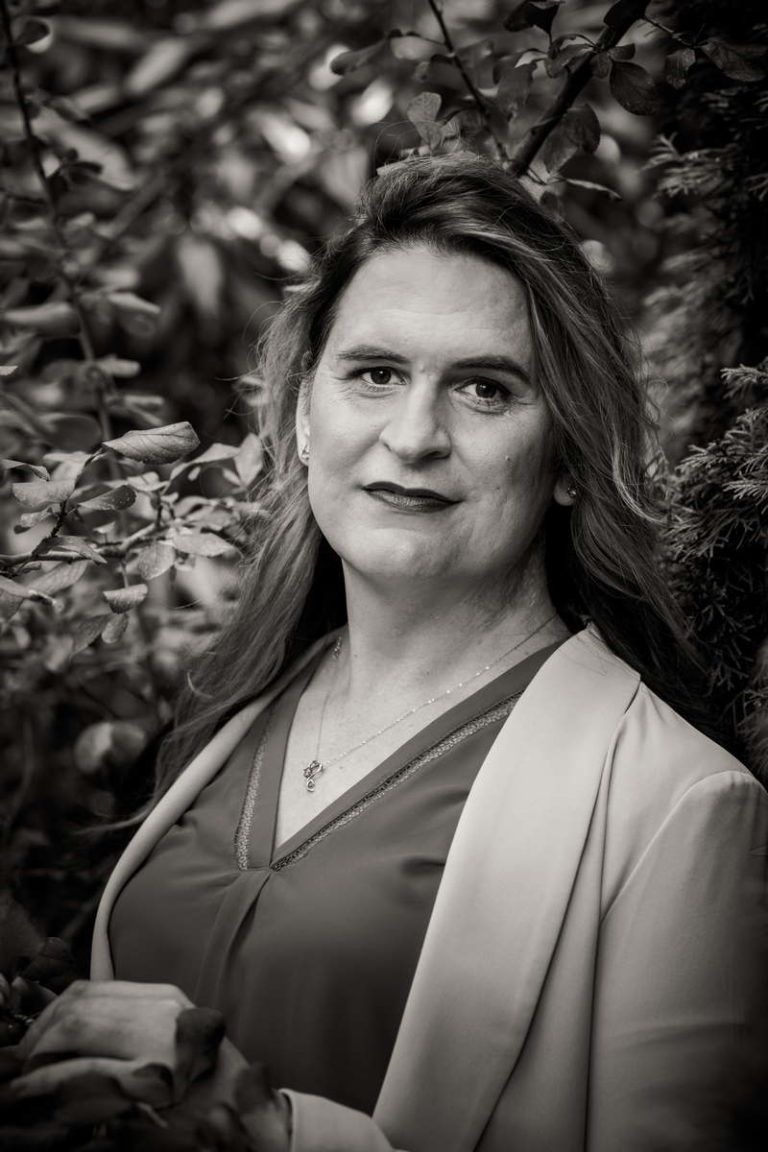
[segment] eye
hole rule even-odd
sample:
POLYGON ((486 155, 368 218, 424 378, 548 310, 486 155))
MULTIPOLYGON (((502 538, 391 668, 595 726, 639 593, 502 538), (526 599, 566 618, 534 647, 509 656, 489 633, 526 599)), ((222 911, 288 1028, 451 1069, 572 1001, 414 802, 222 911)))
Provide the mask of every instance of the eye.
POLYGON ((474 378, 464 383, 459 389, 478 407, 499 409, 507 407, 511 399, 511 390, 500 382, 492 379, 480 378, 474 378))
POLYGON ((359 374, 360 378, 366 383, 375 387, 383 388, 395 383, 397 377, 392 369, 384 366, 377 366, 362 370, 359 374))

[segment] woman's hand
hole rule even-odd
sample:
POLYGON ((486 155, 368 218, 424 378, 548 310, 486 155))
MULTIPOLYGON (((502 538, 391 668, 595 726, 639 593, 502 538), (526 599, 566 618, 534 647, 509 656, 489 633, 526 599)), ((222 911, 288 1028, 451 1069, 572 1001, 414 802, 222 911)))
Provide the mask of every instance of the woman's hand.
MULTIPOLYGON (((40 1014, 16 1049, 21 1074, 6 1087, 16 1102, 59 1093, 70 1088, 73 1099, 77 1094, 77 1081, 85 1077, 101 1077, 115 1085, 129 1107, 134 1100, 161 1109, 173 1108, 167 1117, 186 1126, 213 1111, 214 1123, 241 1114, 246 1130, 258 1140, 253 1146, 268 1152, 287 1152, 290 1134, 290 1109, 284 1097, 269 1088, 263 1072, 251 1070, 243 1057, 224 1036, 219 1014, 197 1009, 176 986, 118 981, 76 981, 40 1014), (243 1072, 249 1080, 247 1115, 243 1117, 243 1072)), ((98 1122, 109 1117, 102 1114, 80 1115, 81 1122, 98 1122)))
POLYGON ((109 981, 92 982, 82 980, 73 982, 54 1002, 50 1003, 30 1027, 16 1050, 24 1065, 26 1087, 32 1089, 36 1084, 55 1079, 57 1065, 50 1062, 76 1057, 88 1061, 91 1067, 110 1061, 162 1064, 173 1074, 176 1069, 176 1026, 180 1014, 193 1006, 184 993, 173 985, 109 981))

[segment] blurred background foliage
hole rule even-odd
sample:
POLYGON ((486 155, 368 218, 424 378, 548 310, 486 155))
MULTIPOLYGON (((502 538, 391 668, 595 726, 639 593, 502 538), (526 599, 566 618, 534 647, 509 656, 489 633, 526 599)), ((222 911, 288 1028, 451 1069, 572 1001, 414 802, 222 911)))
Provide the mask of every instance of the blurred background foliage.
POLYGON ((187 655, 214 633, 236 592, 236 563, 260 522, 254 488, 263 470, 263 447, 251 428, 262 393, 251 352, 287 286, 351 210, 363 180, 412 151, 477 151, 500 158, 574 228, 638 331, 662 425, 658 473, 669 507, 666 559, 671 581, 711 668, 711 706, 731 744, 759 770, 768 767, 766 556, 768 549, 767 293, 768 32, 762 2, 529 0, 104 0, 1 0, 4 40, 0 95, 0 477, 1 917, 14 954, 41 928, 67 939, 82 962, 96 896, 110 865, 116 837, 84 838, 81 830, 124 814, 143 796, 152 775, 145 744, 168 718, 187 655))

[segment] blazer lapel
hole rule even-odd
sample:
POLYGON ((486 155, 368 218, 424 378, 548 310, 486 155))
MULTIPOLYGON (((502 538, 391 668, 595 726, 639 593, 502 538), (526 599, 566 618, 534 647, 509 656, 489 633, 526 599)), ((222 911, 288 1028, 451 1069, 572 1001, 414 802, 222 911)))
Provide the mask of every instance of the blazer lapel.
POLYGON ((582 855, 606 757, 616 727, 638 687, 639 676, 609 651, 590 627, 570 639, 546 661, 516 705, 483 764, 471 790, 453 840, 390 1063, 373 1116, 395 1146, 442 1152, 469 1152, 474 1149, 520 1053, 544 983, 582 855))
POLYGON ((334 632, 317 642, 263 695, 240 711, 221 728, 179 776, 142 823, 118 860, 105 887, 97 910, 91 952, 91 979, 114 979, 114 971, 108 937, 109 918, 117 896, 129 878, 141 865, 164 834, 182 815, 231 754, 255 719, 314 656, 319 649, 331 642, 338 633, 334 632))

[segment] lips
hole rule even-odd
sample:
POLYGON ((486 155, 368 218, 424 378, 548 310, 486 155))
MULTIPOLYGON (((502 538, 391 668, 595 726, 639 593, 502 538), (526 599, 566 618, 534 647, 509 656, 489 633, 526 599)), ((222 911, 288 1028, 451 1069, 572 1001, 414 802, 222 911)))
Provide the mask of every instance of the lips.
POLYGON ((435 511, 444 509, 453 505, 455 501, 434 490, 418 487, 406 487, 387 481, 366 484, 364 488, 370 495, 391 507, 404 510, 423 511, 435 511))

